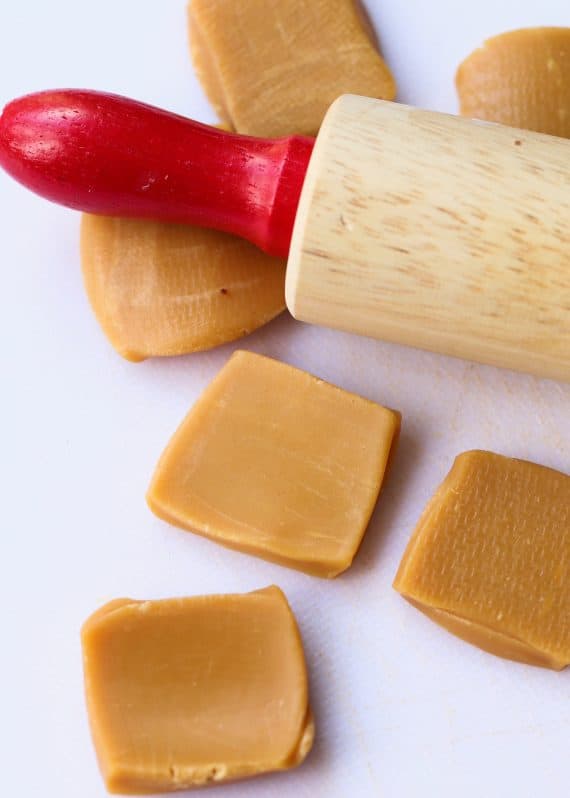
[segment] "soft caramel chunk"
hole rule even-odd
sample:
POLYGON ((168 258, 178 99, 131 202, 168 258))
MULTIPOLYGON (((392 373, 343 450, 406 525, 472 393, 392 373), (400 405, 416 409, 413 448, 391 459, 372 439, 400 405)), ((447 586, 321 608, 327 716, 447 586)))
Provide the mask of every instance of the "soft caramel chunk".
POLYGON ((241 133, 272 137, 295 133, 316 134, 328 107, 340 94, 351 93, 392 100, 397 90, 392 75, 376 49, 370 30, 357 0, 192 0, 189 7, 189 25, 192 57, 199 79, 221 119, 241 133))
POLYGON ((256 329, 278 315, 285 308, 284 291, 285 262, 268 256, 247 242, 231 235, 195 227, 89 215, 83 215, 81 236, 81 252, 84 281, 89 299, 99 323, 115 349, 127 359, 137 361, 151 356, 176 355, 210 348, 238 338, 256 329))
POLYGON ((474 51, 458 68, 456 81, 462 115, 570 138, 570 28, 545 27, 511 31, 487 40, 482 47, 474 51))
POLYGON ((86 622, 82 631, 86 696, 91 728, 99 762, 109 792, 135 794, 178 790, 290 768, 302 762, 313 744, 314 728, 308 704, 307 674, 299 631, 284 595, 276 586, 244 595, 220 595, 152 601, 114 600, 97 611, 86 622))
POLYGON ((482 451, 473 451, 459 455, 447 477, 427 506, 409 543, 393 586, 417 608, 453 633, 485 650, 508 659, 559 670, 570 664, 570 476, 532 463, 482 451))
POLYGON ((228 546, 319 576, 333 577, 350 566, 360 544, 380 490, 390 451, 399 430, 399 414, 337 388, 293 367, 265 357, 241 351, 235 353, 188 414, 161 457, 147 496, 151 509, 163 519, 228 546))

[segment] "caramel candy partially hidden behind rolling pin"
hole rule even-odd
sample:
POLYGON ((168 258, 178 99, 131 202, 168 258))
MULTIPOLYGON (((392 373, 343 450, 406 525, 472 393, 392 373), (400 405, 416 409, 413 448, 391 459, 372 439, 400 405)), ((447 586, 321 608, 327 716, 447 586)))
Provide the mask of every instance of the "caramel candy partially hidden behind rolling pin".
POLYGON ((81 260, 84 283, 91 306, 104 332, 116 350, 128 360, 137 361, 156 356, 178 355, 208 349, 242 337, 274 318, 285 309, 284 288, 285 260, 272 258, 245 240, 228 234, 195 226, 170 224, 146 220, 84 214, 81 225, 81 260))
POLYGON ((570 137, 570 27, 541 27, 510 31, 488 39, 464 60, 457 70, 456 83, 462 115, 492 121, 562 137, 570 137))
POLYGON ((19 180, 49 199, 92 212, 201 224, 242 235, 273 255, 289 255, 286 279, 286 304, 297 319, 548 377, 570 380, 570 140, 484 123, 351 95, 340 97, 329 110, 315 143, 304 137, 267 140, 231 135, 129 100, 86 92, 55 92, 28 96, 7 105, 0 122, 0 164, 19 180), (45 146, 36 145, 40 134, 45 146))
POLYGON ((393 100, 396 94, 395 81, 378 51, 373 30, 358 0, 290 0, 286 2, 261 0, 191 0, 188 10, 192 60, 199 79, 220 118, 240 133, 269 137, 288 135, 293 132, 313 135, 317 132, 328 107, 340 94, 353 93, 393 100))

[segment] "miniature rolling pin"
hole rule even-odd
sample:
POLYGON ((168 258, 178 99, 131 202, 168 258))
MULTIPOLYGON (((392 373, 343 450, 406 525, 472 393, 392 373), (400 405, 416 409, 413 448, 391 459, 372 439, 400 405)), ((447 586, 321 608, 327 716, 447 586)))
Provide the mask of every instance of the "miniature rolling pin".
POLYGON ((570 382, 570 140, 415 109, 406 106, 354 96, 342 96, 330 108, 316 141, 301 136, 271 141, 229 134, 124 98, 79 90, 31 94, 7 105, 0 120, 0 164, 19 181, 45 197, 73 208, 104 214, 150 218, 213 227, 243 236, 270 253, 288 257, 286 296, 289 309, 297 319, 570 382))

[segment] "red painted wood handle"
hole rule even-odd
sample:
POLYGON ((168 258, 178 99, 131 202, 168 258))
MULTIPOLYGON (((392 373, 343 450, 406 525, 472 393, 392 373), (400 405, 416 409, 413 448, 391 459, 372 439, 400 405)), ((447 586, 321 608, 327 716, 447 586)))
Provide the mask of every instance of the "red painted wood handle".
POLYGON ((34 93, 8 103, 0 119, 0 165, 18 181, 45 198, 76 209, 94 213, 187 223, 226 231, 244 237, 272 255, 287 256, 298 201, 314 140, 298 136, 269 141, 227 133, 154 107, 114 95, 80 90, 64 90, 34 93))

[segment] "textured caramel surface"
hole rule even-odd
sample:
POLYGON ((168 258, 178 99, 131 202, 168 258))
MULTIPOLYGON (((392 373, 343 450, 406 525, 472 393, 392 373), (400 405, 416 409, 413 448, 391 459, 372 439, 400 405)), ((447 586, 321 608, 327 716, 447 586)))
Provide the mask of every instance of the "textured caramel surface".
POLYGON ((271 359, 241 351, 235 353, 189 413, 167 447, 157 467, 147 497, 151 510, 167 521, 210 538, 222 544, 320 576, 332 577, 349 567, 360 544, 380 490, 391 449, 399 430, 399 414, 327 383, 297 369, 271 359))
POLYGON ((84 282, 91 305, 104 332, 116 350, 127 359, 137 361, 153 356, 177 355, 211 348, 246 335, 278 315, 285 308, 284 291, 285 262, 268 256, 246 241, 224 233, 187 226, 167 224, 150 221, 83 215, 81 235, 81 253, 84 282))
POLYGON ((303 761, 312 744, 314 729, 309 707, 306 668, 298 627, 283 593, 276 586, 248 594, 220 595, 152 601, 114 600, 97 611, 86 622, 82 631, 86 696, 93 739, 107 788, 113 793, 134 794, 185 789, 292 767, 303 761))
POLYGON ((560 670, 570 663, 570 476, 536 464, 481 451, 473 451, 459 455, 447 477, 427 506, 409 543, 396 576, 394 587, 427 615, 459 636, 488 651, 510 659, 560 670))
POLYGON ((244 134, 275 137, 293 133, 316 134, 329 105, 341 94, 350 93, 391 100, 395 97, 396 89, 393 77, 376 49, 372 32, 359 3, 351 0, 192 0, 189 6, 189 26, 192 58, 198 76, 211 102, 222 120, 244 134))
POLYGON ((456 82, 462 115, 570 138, 570 28, 545 27, 516 30, 491 38, 466 58, 457 71, 456 82))

